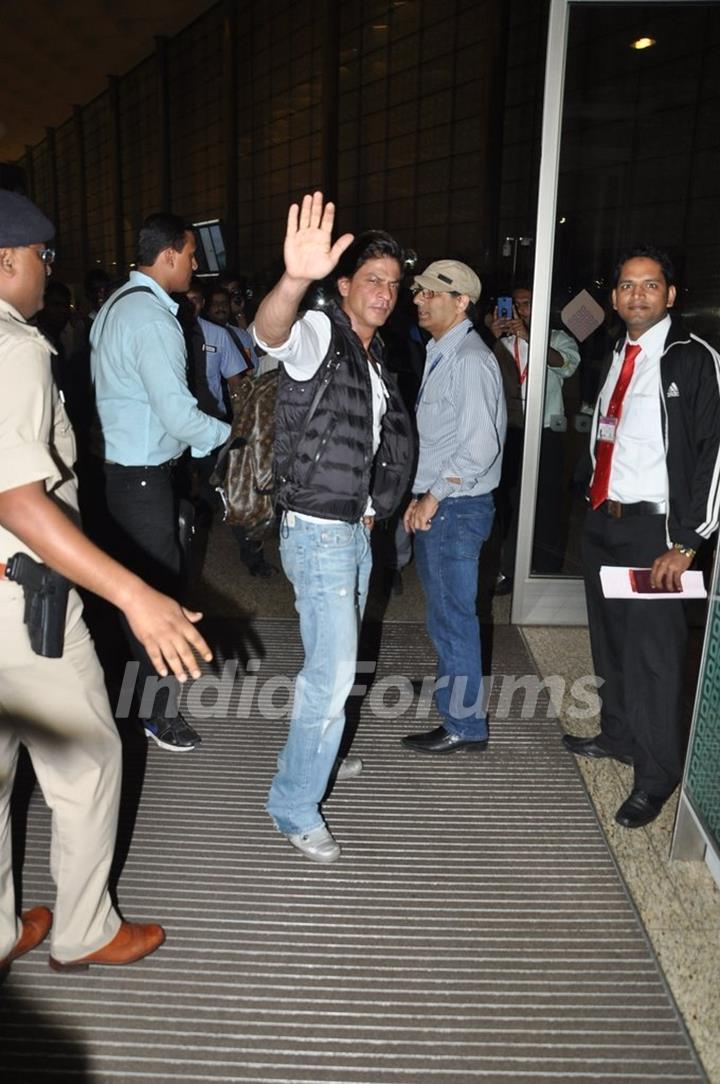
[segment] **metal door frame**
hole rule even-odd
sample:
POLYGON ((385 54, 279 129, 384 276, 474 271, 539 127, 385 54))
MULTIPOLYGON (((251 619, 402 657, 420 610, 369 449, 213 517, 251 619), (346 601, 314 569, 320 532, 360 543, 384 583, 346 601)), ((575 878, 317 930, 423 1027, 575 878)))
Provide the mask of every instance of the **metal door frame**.
MULTIPOLYGON (((562 123, 568 31, 571 6, 627 3, 642 8, 638 0, 550 0, 543 106, 542 135, 533 284, 533 314, 529 345, 529 358, 519 520, 511 620, 513 624, 542 625, 587 625, 587 617, 583 581, 575 578, 530 576, 544 393, 544 382, 549 328, 562 123)), ((677 3, 679 0, 654 0, 654 3, 677 3)))

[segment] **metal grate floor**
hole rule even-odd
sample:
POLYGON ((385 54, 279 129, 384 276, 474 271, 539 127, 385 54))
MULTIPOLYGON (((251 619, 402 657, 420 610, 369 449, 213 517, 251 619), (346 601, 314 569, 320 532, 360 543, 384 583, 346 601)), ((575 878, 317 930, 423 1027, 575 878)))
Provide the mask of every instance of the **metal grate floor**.
MULTIPOLYGON (((280 708, 286 699, 281 675, 293 675, 302 659, 295 621, 257 621, 251 639, 264 655, 252 698, 248 681, 237 683, 220 719, 198 719, 202 749, 184 757, 149 748, 139 811, 119 890, 121 907, 128 918, 163 921, 169 937, 160 952, 130 968, 64 976, 50 972, 42 949, 17 962, 0 993, 1 1078, 9 1084, 56 1080, 79 1082, 237 1082, 241 1084, 468 1084, 475 1081, 550 1082, 702 1081, 704 1077, 602 836, 572 759, 562 750, 543 694, 532 717, 523 719, 519 700, 494 723, 488 753, 437 760, 406 753, 397 740, 405 733, 438 724, 414 718, 417 699, 398 718, 391 688, 364 698, 353 749, 366 764, 362 777, 337 785, 324 809, 344 855, 334 867, 315 866, 294 851, 274 829, 262 808, 286 722, 262 718, 258 693, 280 708)), ((384 626, 377 682, 394 675, 431 676, 434 656, 420 624, 384 626)), ((47 868, 50 817, 36 794, 30 808, 24 881, 25 907, 53 898, 47 868)), ((495 629, 494 672, 533 676, 534 669, 516 628, 495 629)), ((221 631, 226 643, 238 638, 239 625, 228 622, 221 631)), ((127 743, 141 761, 145 744, 127 743)))

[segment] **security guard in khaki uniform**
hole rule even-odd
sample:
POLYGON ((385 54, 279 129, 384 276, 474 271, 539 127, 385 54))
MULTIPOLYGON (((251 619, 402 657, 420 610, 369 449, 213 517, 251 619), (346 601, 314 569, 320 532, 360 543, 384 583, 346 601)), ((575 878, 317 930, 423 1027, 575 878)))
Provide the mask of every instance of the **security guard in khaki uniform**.
POLYGON ((34 653, 24 621, 24 588, 7 577, 18 565, 9 559, 23 553, 118 606, 162 676, 170 669, 181 679, 200 676, 193 649, 209 660, 210 649, 191 623, 200 618, 152 589, 91 544, 71 520, 77 508, 74 474, 74 436, 51 376, 50 347, 40 333, 26 322, 43 304, 44 285, 55 253, 45 245, 54 235, 53 225, 28 199, 0 189, 0 486, 0 855, 0 977, 12 961, 40 943, 53 925, 50 963, 56 970, 86 969, 89 964, 126 964, 146 956, 164 942, 161 926, 124 923, 114 909, 108 891, 108 877, 115 844, 121 777, 121 748, 95 652, 82 618, 79 595, 70 589, 62 655, 56 659, 34 653), (54 917, 46 907, 36 907, 17 918, 13 886, 9 806, 20 742, 28 749, 41 789, 53 815, 52 870, 57 889, 54 917))

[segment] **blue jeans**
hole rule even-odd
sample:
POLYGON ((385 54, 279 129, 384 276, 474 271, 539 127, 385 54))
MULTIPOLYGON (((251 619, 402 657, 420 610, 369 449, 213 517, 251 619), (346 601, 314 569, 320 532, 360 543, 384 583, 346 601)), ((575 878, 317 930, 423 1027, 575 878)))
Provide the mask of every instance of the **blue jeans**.
POLYGON ((288 834, 307 832, 324 823, 319 809, 339 748, 345 724, 345 702, 355 681, 359 627, 364 610, 372 564, 369 530, 360 523, 314 523, 295 517, 292 527, 284 514, 280 531, 280 551, 284 571, 293 585, 305 656, 303 668, 297 676, 288 739, 278 758, 278 770, 270 789, 266 807, 281 832, 288 834))
POLYGON ((416 567, 426 598, 426 626, 438 656, 435 700, 446 730, 464 738, 482 740, 488 735, 487 719, 482 707, 482 666, 479 622, 476 611, 478 563, 482 546, 489 536, 494 516, 494 504, 492 494, 473 497, 447 498, 441 502, 428 531, 418 531, 414 534, 416 567))

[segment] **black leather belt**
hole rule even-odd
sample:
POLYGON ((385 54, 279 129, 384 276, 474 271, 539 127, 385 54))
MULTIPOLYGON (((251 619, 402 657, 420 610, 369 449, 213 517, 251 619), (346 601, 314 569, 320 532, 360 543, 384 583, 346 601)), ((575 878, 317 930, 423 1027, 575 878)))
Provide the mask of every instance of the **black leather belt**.
POLYGON ((614 500, 608 500, 599 506, 599 510, 603 511, 607 515, 615 519, 623 518, 627 516, 644 515, 665 515, 665 506, 661 503, 644 501, 632 503, 624 503, 614 500))
POLYGON ((104 465, 127 471, 154 471, 158 470, 165 471, 172 471, 179 462, 179 457, 160 464, 154 465, 130 465, 120 464, 114 461, 106 460, 103 461, 104 465))

